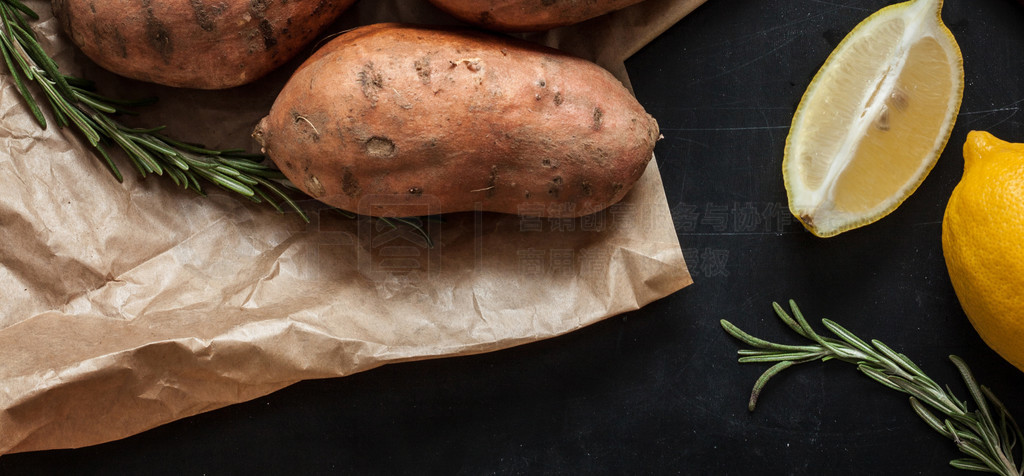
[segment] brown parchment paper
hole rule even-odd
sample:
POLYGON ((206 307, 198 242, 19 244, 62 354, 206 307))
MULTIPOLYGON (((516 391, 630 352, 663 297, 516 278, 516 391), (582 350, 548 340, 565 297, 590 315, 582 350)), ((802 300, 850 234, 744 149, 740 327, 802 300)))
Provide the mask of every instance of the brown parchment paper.
MULTIPOLYGON (((674 229, 655 161, 624 202, 602 213, 574 220, 552 220, 477 213, 451 215, 425 224, 435 244, 431 249, 410 227, 393 228, 372 219, 347 219, 305 201, 312 223, 213 189, 207 198, 175 188, 164 178, 139 179, 127 161, 116 158, 126 179, 118 184, 75 134, 52 126, 44 132, 32 121, 8 76, 0 77, 0 413, 0 454, 89 445, 126 437, 170 421, 262 396, 304 379, 344 376, 388 363, 491 351, 559 335, 657 300, 691 283, 674 229)), ((255 148, 248 137, 299 60, 253 85, 220 92, 177 90, 132 82, 99 70, 67 43, 44 0, 25 2, 43 17, 37 25, 45 46, 66 70, 98 81, 103 92, 123 97, 159 95, 161 103, 144 111, 141 125, 167 124, 172 135, 213 146, 255 148)), ((627 82, 623 60, 703 2, 699 0, 651 0, 574 27, 524 36, 596 60, 627 82)), ((336 24, 336 30, 380 20, 449 25, 455 22, 422 1, 361 1, 336 24)))

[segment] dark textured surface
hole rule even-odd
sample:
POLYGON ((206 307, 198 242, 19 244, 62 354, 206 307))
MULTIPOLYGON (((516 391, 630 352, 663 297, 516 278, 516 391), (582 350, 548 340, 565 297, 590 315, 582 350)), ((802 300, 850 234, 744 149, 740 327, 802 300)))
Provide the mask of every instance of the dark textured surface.
POLYGON ((771 301, 795 298, 813 321, 828 316, 866 338, 878 338, 905 354, 967 398, 946 355, 960 354, 1019 418, 1024 418, 1024 376, 982 344, 961 311, 946 274, 940 247, 941 212, 962 170, 961 146, 969 129, 985 129, 1007 140, 1024 141, 1024 125, 1018 115, 1024 96, 1024 9, 1014 0, 946 0, 945 18, 964 51, 967 83, 962 110, 946 152, 921 188, 895 213, 873 225, 826 240, 814 238, 788 217, 780 168, 789 121, 807 83, 833 47, 857 22, 889 2, 882 0, 710 0, 628 62, 640 102, 660 121, 665 137, 656 150, 679 235, 697 283, 642 310, 551 340, 486 355, 395 365, 344 378, 301 383, 260 399, 170 424, 125 440, 83 449, 0 456, 0 474, 576 474, 853 475, 968 474, 951 469, 946 461, 959 456, 951 443, 929 430, 913 413, 904 397, 873 383, 845 363, 811 364, 792 369, 772 382, 754 414, 746 411, 747 392, 764 367, 734 363, 737 346, 717 325, 724 317, 756 335, 798 343, 773 317, 771 301))

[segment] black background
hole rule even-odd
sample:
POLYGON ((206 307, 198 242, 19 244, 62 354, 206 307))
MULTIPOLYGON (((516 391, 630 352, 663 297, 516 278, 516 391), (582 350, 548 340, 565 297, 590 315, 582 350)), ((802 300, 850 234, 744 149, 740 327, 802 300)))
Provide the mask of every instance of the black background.
POLYGON ((627 62, 638 99, 659 120, 665 137, 656 150, 676 228, 696 284, 639 311, 619 316, 559 338, 486 355, 392 365, 349 377, 300 383, 266 397, 169 424, 124 440, 81 449, 0 456, 0 474, 547 474, 736 474, 853 475, 966 474, 947 466, 958 454, 952 443, 930 430, 911 410, 906 398, 860 375, 851 365, 838 362, 808 364, 788 370, 770 384, 755 413, 746 411, 748 392, 764 366, 735 363, 738 346, 718 325, 723 317, 754 334, 774 340, 798 342, 772 315, 771 302, 795 299, 814 323, 823 317, 834 319, 864 338, 878 338, 911 357, 933 377, 968 398, 947 355, 960 354, 1019 418, 1024 418, 1024 375, 988 349, 968 324, 949 283, 939 243, 944 206, 962 171, 961 148, 968 130, 982 129, 1008 140, 1024 142, 1020 103, 1024 101, 1024 8, 1012 0, 946 0, 943 17, 961 46, 967 71, 963 105, 947 149, 921 188, 894 213, 875 224, 825 240, 813 237, 788 216, 781 172, 783 149, 793 111, 814 73, 846 33, 872 12, 890 3, 884 0, 710 0, 627 62))

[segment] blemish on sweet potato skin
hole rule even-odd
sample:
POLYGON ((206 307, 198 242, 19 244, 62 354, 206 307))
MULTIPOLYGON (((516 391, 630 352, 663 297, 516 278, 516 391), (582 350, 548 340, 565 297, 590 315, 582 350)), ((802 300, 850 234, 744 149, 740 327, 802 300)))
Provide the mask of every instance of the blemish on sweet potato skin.
POLYGON ((363 95, 370 103, 372 108, 376 106, 380 92, 383 88, 384 77, 380 72, 376 70, 372 61, 366 63, 357 75, 357 80, 363 95))
POLYGON ((558 198, 561 192, 563 181, 560 176, 555 176, 551 181, 548 188, 548 194, 554 197, 554 198, 558 198))
POLYGON ((547 48, 475 32, 427 29, 393 24, 379 24, 354 29, 330 41, 297 69, 254 134, 266 153, 300 189, 309 173, 317 177, 325 191, 317 199, 344 210, 381 216, 407 216, 429 204, 432 213, 481 210, 517 214, 527 205, 547 216, 580 216, 598 211, 621 200, 646 168, 660 134, 656 122, 612 75, 596 65, 547 48), (319 141, 295 125, 293 110, 318 119, 319 141), (545 69, 542 81, 536 76, 540 64, 545 69), (386 196, 381 205, 365 201, 386 196))
POLYGON ((310 196, 315 198, 323 196, 325 193, 325 189, 324 187, 317 177, 313 175, 308 175, 304 183, 304 188, 309 191, 310 196))
POLYGON ((297 133, 308 138, 310 140, 317 142, 321 139, 321 134, 315 123, 310 118, 297 111, 292 111, 291 115, 293 119, 293 126, 297 133))
POLYGON ((592 120, 593 118, 592 129, 595 131, 600 131, 602 127, 603 123, 603 117, 604 113, 600 107, 595 107, 593 111, 592 120))
POLYGON ((355 0, 52 0, 53 11, 68 36, 85 54, 102 67, 126 77, 170 86, 205 89, 223 89, 254 81, 303 51, 305 46, 333 22, 355 0))
POLYGON ((145 11, 145 37, 150 46, 158 53, 165 63, 169 63, 174 53, 175 46, 171 36, 171 32, 167 28, 156 16, 151 5, 151 0, 142 0, 142 6, 145 11))
POLYGON ((193 10, 196 18, 197 23, 201 29, 208 32, 216 31, 217 25, 215 18, 223 12, 223 8, 212 5, 207 6, 205 0, 189 0, 189 4, 193 10))
POLYGON ((430 58, 426 56, 416 60, 415 59, 414 66, 421 81, 425 85, 429 85, 431 81, 432 68, 430 62, 430 58))
POLYGON ((386 137, 375 136, 366 142, 366 153, 369 157, 378 158, 392 158, 396 153, 396 147, 393 141, 392 141, 386 137))
POLYGON ((349 167, 345 167, 342 172, 341 189, 342 193, 349 197, 357 197, 361 191, 358 179, 349 167))

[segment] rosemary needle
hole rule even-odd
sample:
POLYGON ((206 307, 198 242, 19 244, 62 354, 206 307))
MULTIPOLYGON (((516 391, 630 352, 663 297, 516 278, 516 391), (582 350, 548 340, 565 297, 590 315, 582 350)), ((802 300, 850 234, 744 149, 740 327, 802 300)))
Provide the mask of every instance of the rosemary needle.
POLYGON ((823 337, 813 330, 794 302, 790 301, 792 316, 777 303, 772 303, 777 316, 796 333, 812 342, 808 345, 789 345, 774 343, 749 335, 728 321, 722 319, 721 324, 728 334, 754 348, 739 350, 740 363, 773 363, 755 383, 748 406, 753 412, 759 395, 769 380, 782 371, 797 364, 818 360, 838 360, 854 364, 867 376, 889 388, 909 395, 912 408, 931 428, 953 441, 967 457, 953 460, 949 464, 958 469, 995 473, 1004 476, 1023 476, 1022 452, 1017 443, 1024 444, 1024 436, 1007 409, 987 387, 979 386, 965 362, 957 356, 949 357, 960 373, 977 408, 971 411, 965 402, 957 398, 948 387, 938 385, 907 357, 893 350, 878 340, 872 340, 869 344, 841 326, 827 319, 821 320, 825 327, 837 337, 823 337), (941 419, 935 412, 946 416, 941 419))

